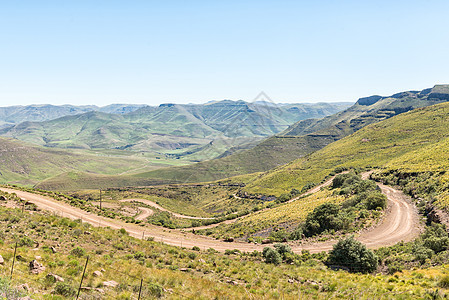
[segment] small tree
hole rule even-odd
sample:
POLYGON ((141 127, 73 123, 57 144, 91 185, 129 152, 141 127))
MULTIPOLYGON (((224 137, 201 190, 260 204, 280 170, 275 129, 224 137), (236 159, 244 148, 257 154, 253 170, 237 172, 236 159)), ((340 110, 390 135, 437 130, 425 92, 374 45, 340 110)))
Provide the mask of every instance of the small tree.
POLYGON ((285 244, 284 244, 278 243, 280 244, 275 244, 274 246, 276 250, 280 255, 283 260, 285 259, 287 254, 289 253, 291 254, 293 253, 289 245, 285 244))
POLYGON ((385 195, 378 193, 368 193, 366 196, 365 200, 363 201, 367 209, 372 210, 374 210, 378 208, 379 206, 381 209, 385 209, 387 205, 387 198, 385 195))
POLYGON ((378 261, 377 257, 375 255, 371 250, 367 249, 365 245, 360 242, 356 240, 355 240, 353 236, 345 239, 339 240, 337 244, 334 245, 333 250, 329 251, 329 256, 327 261, 327 265, 339 266, 347 268, 352 272, 358 272, 367 273, 375 271, 377 267, 378 261))
POLYGON ((326 230, 332 230, 330 229, 338 230, 342 229, 344 224, 343 223, 342 217, 340 214, 340 208, 336 204, 330 203, 324 203, 314 209, 312 213, 309 213, 306 219, 304 230, 304 234, 307 236, 312 236, 320 233, 326 230))
POLYGON ((281 263, 282 261, 281 255, 277 251, 272 248, 268 247, 265 247, 263 250, 263 256, 265 260, 266 263, 271 263, 277 265, 281 263))

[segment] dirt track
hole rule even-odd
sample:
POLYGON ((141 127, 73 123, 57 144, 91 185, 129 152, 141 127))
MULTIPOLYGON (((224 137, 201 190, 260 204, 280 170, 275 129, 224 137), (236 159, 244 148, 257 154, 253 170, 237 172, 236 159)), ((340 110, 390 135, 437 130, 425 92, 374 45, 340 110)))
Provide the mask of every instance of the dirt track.
MULTIPOLYGON (((178 218, 191 219, 203 220, 208 219, 213 219, 215 218, 201 217, 196 217, 179 214, 168 210, 162 207, 156 203, 152 201, 145 199, 125 199, 119 201, 124 202, 139 202, 163 211, 169 212, 174 216, 178 218)), ((154 213, 151 209, 146 209, 151 211, 152 213, 146 217, 148 217, 154 213)), ((140 207, 138 208, 143 210, 146 208, 140 207)), ((142 220, 144 219, 143 217, 142 220)))
MULTIPOLYGON (((225 242, 176 230, 170 230, 156 226, 148 225, 144 227, 95 215, 69 205, 47 197, 27 192, 4 188, 0 188, 0 190, 11 193, 16 193, 19 197, 27 200, 35 204, 41 209, 55 212, 56 214, 74 219, 80 219, 95 226, 108 227, 116 229, 124 228, 128 231, 130 235, 139 238, 153 236, 156 241, 160 241, 171 245, 189 247, 198 246, 203 249, 212 248, 221 251, 228 249, 238 249, 242 251, 250 252, 256 250, 260 251, 266 246, 254 244, 237 242, 225 242)), ((369 230, 363 232, 356 238, 365 243, 370 248, 376 248, 391 245, 401 241, 407 241, 411 240, 419 234, 420 230, 418 216, 416 209, 411 203, 409 198, 401 192, 390 187, 379 184, 383 193, 389 198, 389 206, 385 216, 380 224, 369 230)), ((295 243, 291 244, 292 250, 297 253, 306 248, 312 252, 318 252, 330 250, 336 241, 328 241, 314 244, 302 245, 295 243)))

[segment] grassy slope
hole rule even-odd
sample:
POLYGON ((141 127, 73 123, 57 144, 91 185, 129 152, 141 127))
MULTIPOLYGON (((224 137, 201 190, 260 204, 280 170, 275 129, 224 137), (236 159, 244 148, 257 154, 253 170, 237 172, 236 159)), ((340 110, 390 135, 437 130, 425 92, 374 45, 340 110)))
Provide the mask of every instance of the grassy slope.
MULTIPOLYGON (((389 121, 390 116, 415 106, 422 106, 441 101, 435 98, 430 98, 428 93, 418 97, 416 93, 405 93, 403 97, 396 96, 380 100, 373 104, 372 111, 354 119, 350 122, 344 121, 334 126, 330 126, 324 131, 299 137, 294 137, 286 135, 281 137, 271 137, 252 149, 246 151, 242 151, 220 159, 201 162, 194 165, 159 169, 125 178, 117 177, 109 180, 112 186, 119 186, 140 184, 145 180, 176 182, 198 182, 216 180, 231 176, 256 172, 263 170, 274 169, 263 176, 259 176, 249 184, 247 190, 256 193, 265 193, 278 195, 291 188, 300 188, 308 182, 318 182, 336 166, 348 164, 360 166, 369 164, 376 165, 381 165, 388 162, 384 156, 385 150, 376 153, 376 143, 380 142, 379 147, 383 147, 387 141, 379 140, 371 131, 365 139, 367 142, 354 142, 353 139, 360 136, 373 128, 377 128, 374 123, 369 128, 356 133, 355 137, 333 144, 314 154, 305 157, 284 166, 279 166, 296 157, 300 157, 324 147, 335 139, 351 133, 358 126, 385 119, 387 123, 400 127, 400 122, 395 118, 389 121), (376 156, 369 153, 369 157, 359 158, 365 154, 356 151, 371 147, 376 156), (337 154, 341 156, 340 160, 335 159, 337 154), (351 155, 355 157, 345 162, 351 155), (344 145, 349 142, 355 145, 344 145), (396 107, 396 111, 392 107, 396 107)), ((415 130, 422 130, 419 126, 415 128, 411 120, 408 144, 417 145, 413 142, 415 130)), ((56 178, 45 182, 44 188, 55 189, 59 184, 53 184, 54 181, 63 181, 56 178)), ((357 106, 364 106, 357 104, 349 110, 349 118, 361 113, 357 106)), ((338 116, 332 116, 336 120, 341 120, 344 113, 339 113, 338 116)), ((417 148, 402 150, 406 152, 419 149, 417 148)), ((73 182, 78 187, 82 187, 81 183, 73 182)), ((94 183, 90 183, 86 188, 92 188, 94 183)), ((66 183, 66 188, 70 190, 69 183, 66 183)), ((383 134, 388 134, 386 130, 383 134)))
MULTIPOLYGON (((367 125, 383 120, 412 109, 431 105, 445 101, 444 95, 434 99, 426 90, 420 93, 412 92, 399 93, 390 97, 385 97, 370 105, 366 105, 367 98, 363 98, 350 108, 320 120, 309 120, 301 121, 291 126, 284 132, 263 141, 255 147, 248 150, 239 152, 223 158, 203 162, 190 166, 156 170, 142 175, 142 177, 151 177, 171 180, 175 178, 184 182, 197 182, 221 179, 227 177, 262 171, 267 171, 318 150, 333 142, 351 134, 367 125)), ((432 89, 433 93, 446 91, 441 86, 437 86, 432 89)))
MULTIPOLYGON (((347 299, 356 296, 361 299, 371 299, 386 294, 388 298, 415 299, 427 297, 439 286, 446 272, 447 266, 403 272, 400 277, 380 274, 376 275, 350 274, 342 271, 331 271, 307 254, 293 264, 282 264, 278 266, 263 263, 260 255, 226 255, 209 251, 197 251, 169 246, 156 242, 138 240, 108 228, 94 228, 87 224, 76 222, 48 213, 21 213, 20 209, 8 209, 0 207, 0 231, 1 235, 0 252, 6 262, 0 268, 0 291, 4 291, 10 274, 15 242, 19 241, 17 252, 20 259, 16 258, 13 279, 8 285, 13 289, 26 282, 32 290, 31 295, 33 299, 73 299, 73 297, 62 297, 54 294, 57 284, 44 278, 49 273, 56 274, 64 278, 67 291, 77 291, 87 254, 89 262, 82 285, 93 290, 82 290, 81 297, 108 299, 129 299, 137 297, 141 277, 144 281, 141 299, 153 299, 160 293, 166 298, 213 299, 257 299, 261 298, 282 299, 314 298, 321 299, 347 299), (28 264, 35 256, 47 270, 38 275, 30 274, 28 264), (103 288, 103 295, 94 289, 102 286, 102 282, 112 280, 119 283, 118 288, 103 288), (78 245, 86 251, 78 257, 70 253, 78 245), (104 269, 100 277, 93 276, 93 271, 104 269), (52 246, 56 248, 56 254, 49 250, 52 246), (35 241, 40 245, 34 250, 36 246, 35 241)), ((441 290, 447 293, 447 285, 441 290)))
POLYGON ((222 224, 215 228, 203 231, 202 233, 212 233, 211 235, 216 238, 231 237, 238 238, 243 237, 256 236, 265 233, 265 238, 274 229, 278 227, 283 228, 285 227, 296 228, 298 224, 305 221, 307 214, 311 212, 320 205, 326 203, 340 203, 345 200, 344 196, 338 196, 332 195, 332 191, 324 190, 303 198, 268 210, 264 210, 251 215, 239 218, 236 222, 229 224, 222 224))
POLYGON ((112 157, 78 153, 72 151, 49 149, 35 146, 19 141, 6 138, 0 138, 0 182, 6 182, 30 185, 50 177, 58 175, 64 172, 76 170, 86 172, 92 172, 106 174, 113 174, 127 171, 132 169, 141 167, 147 164, 146 160, 138 157, 112 157))
POLYGON ((364 167, 373 166, 378 167, 393 166, 397 168, 405 168, 415 170, 422 170, 441 169, 447 166, 448 154, 444 149, 449 135, 449 103, 444 103, 422 109, 418 109, 366 127, 352 135, 329 145, 321 150, 267 173, 248 184, 245 189, 254 193, 280 194, 293 188, 300 188, 309 182, 318 182, 335 168, 340 166, 351 167, 364 167))

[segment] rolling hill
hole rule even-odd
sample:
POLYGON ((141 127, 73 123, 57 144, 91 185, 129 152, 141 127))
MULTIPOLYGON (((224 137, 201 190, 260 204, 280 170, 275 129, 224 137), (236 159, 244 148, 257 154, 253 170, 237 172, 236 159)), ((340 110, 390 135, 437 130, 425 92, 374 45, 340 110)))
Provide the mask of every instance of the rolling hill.
POLYGON ((310 117, 322 117, 336 112, 347 107, 347 103, 288 104, 276 106, 257 103, 247 103, 243 101, 233 101, 226 100, 200 105, 193 105, 163 104, 158 107, 147 106, 131 112, 122 114, 115 114, 92 111, 76 115, 71 115, 43 122, 26 122, 0 130, 1 135, 48 147, 90 149, 123 149, 142 152, 157 152, 176 157, 182 157, 195 154, 194 160, 210 159, 222 154, 227 150, 234 147, 241 147, 246 148, 263 138, 280 132, 296 121, 310 117))
POLYGON ((359 99, 355 104, 345 110, 321 119, 309 119, 297 122, 284 131, 264 140, 254 147, 248 150, 238 152, 228 156, 218 159, 201 162, 190 166, 160 169, 141 175, 143 177, 148 177, 186 182, 196 182, 216 180, 234 176, 257 172, 264 172, 310 154, 340 139, 353 133, 367 125, 375 123, 414 109, 449 101, 449 85, 436 85, 435 87, 418 92, 406 92, 398 93, 388 97, 374 96, 359 99))
POLYGON ((65 150, 49 149, 29 144, 19 141, 7 138, 0 138, 0 183, 13 183, 25 185, 33 185, 47 178, 52 177, 67 172, 71 172, 68 181, 75 177, 74 172, 86 172, 86 174, 116 174, 138 168, 144 168, 151 169, 147 160, 141 157, 112 155, 97 155, 89 154, 79 151, 78 152, 65 150))
MULTIPOLYGON (((253 194, 268 194, 279 195, 289 191, 294 188, 301 190, 305 185, 312 183, 316 184, 335 169, 340 167, 371 168, 392 168, 419 171, 444 171, 447 166, 449 159, 445 146, 449 141, 449 103, 441 103, 434 105, 413 110, 364 127, 351 135, 332 143, 317 151, 266 172, 261 172, 233 179, 233 181, 244 181, 246 185, 243 190, 253 194)), ((111 186, 121 186, 139 184, 146 180, 185 183, 183 182, 205 181, 218 173, 222 172, 229 166, 214 164, 209 161, 186 167, 176 167, 161 169, 129 176, 110 178, 108 182, 111 186), (180 172, 180 170, 190 170, 190 172, 180 172)), ((71 189, 72 185, 82 186, 75 181, 69 182, 56 177, 43 182, 39 187, 53 189, 63 186, 63 189, 71 189)), ((89 188, 95 187, 95 181, 86 179, 86 175, 79 174, 79 182, 85 182, 89 188)), ((220 162, 227 161, 221 158, 220 162)))
POLYGON ((317 183, 336 168, 343 167, 368 168, 383 168, 399 170, 410 172, 443 172, 447 171, 449 156, 446 146, 449 142, 449 103, 443 103, 423 108, 417 109, 374 124, 369 125, 349 136, 331 144, 320 150, 283 166, 265 173, 251 181, 244 189, 251 193, 280 194, 293 188, 300 189, 308 183, 317 183))

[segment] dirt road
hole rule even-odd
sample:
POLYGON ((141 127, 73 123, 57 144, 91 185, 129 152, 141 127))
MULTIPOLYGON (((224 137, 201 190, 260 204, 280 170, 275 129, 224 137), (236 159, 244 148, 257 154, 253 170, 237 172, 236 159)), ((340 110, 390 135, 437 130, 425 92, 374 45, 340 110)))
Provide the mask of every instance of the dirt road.
MULTIPOLYGON (((54 212, 59 215, 73 219, 80 219, 95 226, 108 227, 115 229, 125 228, 130 235, 139 238, 153 236, 156 241, 160 241, 171 245, 187 247, 199 246, 202 249, 213 248, 219 251, 238 249, 242 251, 250 252, 255 250, 262 251, 265 245, 261 245, 237 242, 225 242, 202 236, 198 236, 191 233, 178 230, 170 230, 160 227, 149 225, 144 227, 95 215, 69 205, 47 197, 27 192, 4 188, 0 188, 3 192, 15 193, 21 198, 25 199, 37 205, 40 209, 54 212)), ((366 231, 361 232, 357 239, 367 244, 368 248, 376 248, 391 245, 401 241, 407 241, 411 240, 418 235, 420 231, 417 211, 408 198, 402 192, 387 186, 379 185, 385 195, 386 194, 389 200, 389 206, 385 216, 378 226, 366 231)), ((320 243, 304 245, 300 245, 296 243, 291 244, 292 250, 297 253, 304 249, 310 250, 312 252, 318 252, 330 250, 336 241, 328 241, 320 243)))
MULTIPOLYGON (((205 217, 196 217, 179 214, 168 210, 162 207, 156 203, 152 201, 145 199, 126 199, 122 200, 119 201, 123 202, 139 202, 147 205, 153 207, 162 211, 165 211, 170 213, 174 216, 178 218, 193 219, 202 220, 209 219, 213 219, 215 218, 205 217)), ((143 207, 139 207, 139 209, 144 209, 143 207)))
MULTIPOLYGON (((216 218, 206 217, 196 217, 184 215, 177 213, 171 211, 162 207, 156 203, 150 200, 137 198, 135 199, 129 199, 119 200, 122 202, 140 202, 163 211, 169 212, 174 216, 178 218, 192 219, 201 220, 211 220, 216 218)), ((293 198, 286 203, 289 203, 297 200, 301 197, 306 195, 315 193, 321 190, 321 188, 326 187, 332 184, 332 182, 336 174, 323 183, 311 189, 297 197, 293 198)), ((237 219, 226 220, 222 222, 213 224, 196 227, 186 228, 183 230, 191 230, 193 229, 198 230, 207 229, 211 228, 216 227, 222 224, 230 224, 235 222, 241 218, 235 218, 237 219)), ((144 220, 155 213, 152 210, 144 207, 138 207, 142 212, 135 217, 136 220, 144 220)), ((361 173, 362 180, 366 180, 373 171, 361 173)), ((237 199, 244 199, 233 193, 233 197, 237 199)), ((266 208, 257 213, 268 210, 271 208, 266 208)), ((345 171, 339 174, 344 174, 350 171, 345 171)), ((248 217, 248 215, 242 217, 248 217)))

